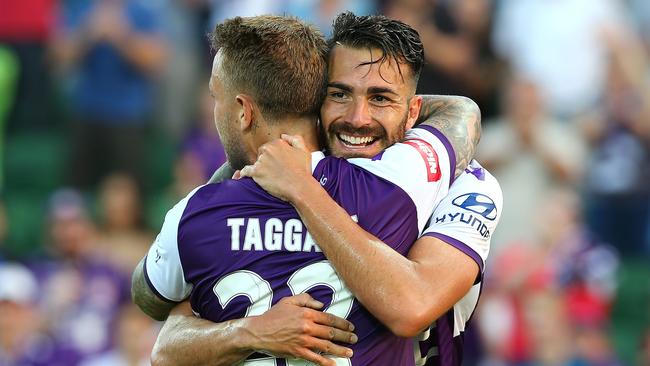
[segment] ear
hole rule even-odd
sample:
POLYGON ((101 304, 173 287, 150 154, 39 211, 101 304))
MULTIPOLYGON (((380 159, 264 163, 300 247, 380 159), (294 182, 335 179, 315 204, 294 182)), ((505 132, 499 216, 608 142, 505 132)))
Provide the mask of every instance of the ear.
POLYGON ((422 104, 422 96, 414 95, 409 102, 408 110, 408 114, 406 126, 407 130, 412 128, 417 120, 419 116, 422 104))
POLYGON ((245 132, 252 128, 255 121, 255 112, 254 114, 255 105, 251 97, 245 94, 239 94, 235 97, 239 106, 238 113, 237 117, 240 123, 240 131, 245 132))

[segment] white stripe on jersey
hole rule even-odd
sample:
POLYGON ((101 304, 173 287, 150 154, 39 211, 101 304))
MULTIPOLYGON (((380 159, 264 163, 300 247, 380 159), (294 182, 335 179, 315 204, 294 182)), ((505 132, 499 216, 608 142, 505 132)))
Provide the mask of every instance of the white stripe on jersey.
POLYGON ((204 186, 199 186, 191 192, 171 209, 167 213, 161 230, 148 252, 145 264, 145 275, 153 290, 168 300, 178 302, 182 301, 188 297, 192 289, 192 285, 186 282, 179 254, 177 239, 180 220, 189 200, 195 193, 199 189, 204 186))

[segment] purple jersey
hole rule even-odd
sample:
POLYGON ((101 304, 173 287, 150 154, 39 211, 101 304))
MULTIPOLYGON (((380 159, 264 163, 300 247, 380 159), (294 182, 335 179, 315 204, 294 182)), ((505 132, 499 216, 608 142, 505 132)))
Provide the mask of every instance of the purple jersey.
MULTIPOLYGON (((395 336, 356 301, 309 234, 292 206, 271 196, 249 179, 200 186, 191 193, 168 213, 161 232, 150 250, 145 263, 145 273, 150 285, 161 297, 177 302, 189 297, 194 311, 202 317, 216 322, 262 314, 282 298, 306 292, 326 304, 326 311, 353 322, 359 341, 351 347, 355 355, 350 359, 336 359, 339 365, 414 365, 413 340, 395 336)), ((333 198, 365 229, 404 255, 423 229, 435 206, 448 191, 453 164, 449 145, 435 135, 422 129, 410 130, 405 142, 391 147, 375 159, 339 159, 316 153, 312 154, 313 175, 333 198)), ((305 361, 276 359, 268 356, 246 360, 246 365, 306 365, 305 361)))

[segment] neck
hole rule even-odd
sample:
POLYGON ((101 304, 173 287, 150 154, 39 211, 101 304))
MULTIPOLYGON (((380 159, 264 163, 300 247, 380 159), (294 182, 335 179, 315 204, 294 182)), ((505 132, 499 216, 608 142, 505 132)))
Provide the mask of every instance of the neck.
POLYGON ((310 151, 317 151, 321 148, 318 137, 317 128, 317 117, 305 117, 301 118, 293 117, 288 118, 282 119, 269 123, 265 129, 259 131, 258 135, 257 144, 258 147, 268 142, 278 139, 280 139, 282 134, 295 135, 303 136, 306 148, 310 151))

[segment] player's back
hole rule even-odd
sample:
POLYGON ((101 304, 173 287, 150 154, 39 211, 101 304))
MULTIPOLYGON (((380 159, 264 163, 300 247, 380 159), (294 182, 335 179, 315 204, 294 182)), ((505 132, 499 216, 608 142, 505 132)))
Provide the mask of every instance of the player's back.
MULTIPOLYGON (((179 227, 179 252, 186 280, 194 286, 190 298, 194 310, 202 317, 217 322, 261 314, 282 298, 308 291, 316 299, 328 305, 326 311, 353 322, 359 340, 353 347, 352 365, 413 365, 412 341, 395 336, 356 301, 307 232, 294 207, 270 196, 249 179, 203 186, 189 199, 179 227)), ((339 180, 328 172, 325 187, 333 198, 363 227, 404 255, 418 236, 418 229, 415 208, 404 191, 391 183, 358 168, 346 173, 354 175, 354 179, 339 180), (364 192, 360 192, 348 183, 357 182, 364 192)), ((340 165, 348 164, 343 159, 326 165, 331 174, 340 174, 340 165)))
MULTIPOLYGON (((193 309, 202 317, 216 322, 262 314, 283 297, 307 292, 326 305, 327 311, 353 322, 359 342, 351 346, 354 352, 353 358, 337 360, 342 365, 414 365, 413 340, 395 336, 355 300, 307 232, 296 211, 292 206, 269 195, 249 179, 200 186, 169 212, 160 235, 147 257, 145 272, 153 289, 158 289, 161 296, 176 301, 184 299, 189 295, 193 309)), ((444 151, 441 141, 431 139, 431 144, 423 139, 417 140, 428 146, 413 147, 409 144, 399 144, 390 148, 374 160, 358 159, 354 162, 312 154, 313 174, 323 187, 362 227, 402 254, 406 254, 425 224, 440 196, 446 194, 450 178, 448 167, 452 166, 447 156, 439 163, 436 151, 444 151)), ((282 365, 286 361, 267 358, 248 362, 255 365, 282 365)), ((306 364, 302 361, 289 360, 288 365, 306 364)))

